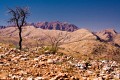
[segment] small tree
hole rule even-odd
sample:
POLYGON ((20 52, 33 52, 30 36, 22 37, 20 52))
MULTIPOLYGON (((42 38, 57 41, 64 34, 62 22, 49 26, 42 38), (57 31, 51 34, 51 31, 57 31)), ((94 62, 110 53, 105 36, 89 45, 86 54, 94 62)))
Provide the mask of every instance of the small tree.
POLYGON ((21 32, 22 34, 22 28, 25 24, 26 23, 26 19, 29 13, 28 12, 28 8, 24 8, 16 7, 16 9, 10 9, 9 7, 9 12, 7 13, 11 14, 11 17, 8 22, 16 24, 14 25, 17 26, 19 30, 19 40, 20 38, 19 43, 19 48, 21 51, 22 47, 22 37, 21 32))
POLYGON ((53 36, 49 34, 44 33, 46 36, 51 47, 51 49, 53 52, 53 53, 57 52, 59 46, 63 44, 65 41, 66 40, 70 39, 70 37, 67 32, 65 33, 59 32, 58 34, 57 32, 55 36, 53 36))

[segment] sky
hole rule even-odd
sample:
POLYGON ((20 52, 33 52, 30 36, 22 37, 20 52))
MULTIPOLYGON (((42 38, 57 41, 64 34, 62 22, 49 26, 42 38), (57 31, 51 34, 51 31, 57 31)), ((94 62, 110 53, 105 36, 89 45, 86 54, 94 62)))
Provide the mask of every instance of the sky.
POLYGON ((49 21, 49 22, 54 21, 68 22, 69 23, 74 24, 80 28, 84 28, 88 29, 92 31, 99 31, 104 29, 108 29, 110 28, 114 29, 119 32, 120 32, 120 0, 0 0, 0 25, 9 25, 7 22, 10 16, 7 12, 8 12, 8 7, 13 9, 18 6, 19 7, 29 7, 30 12, 30 16, 27 18, 27 22, 31 22, 30 23, 34 22, 38 22, 49 21))

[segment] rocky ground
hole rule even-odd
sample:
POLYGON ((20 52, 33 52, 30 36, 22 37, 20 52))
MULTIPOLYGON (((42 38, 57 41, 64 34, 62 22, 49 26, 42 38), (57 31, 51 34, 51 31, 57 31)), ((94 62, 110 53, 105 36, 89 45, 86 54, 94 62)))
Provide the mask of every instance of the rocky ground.
POLYGON ((47 51, 46 51, 43 53, 42 54, 41 48, 35 48, 27 49, 27 48, 21 51, 15 48, 11 48, 11 46, 9 45, 4 44, 0 44, 0 80, 38 80, 120 80, 120 64, 115 61, 107 60, 86 60, 86 61, 74 58, 70 56, 60 53, 51 54, 47 51))

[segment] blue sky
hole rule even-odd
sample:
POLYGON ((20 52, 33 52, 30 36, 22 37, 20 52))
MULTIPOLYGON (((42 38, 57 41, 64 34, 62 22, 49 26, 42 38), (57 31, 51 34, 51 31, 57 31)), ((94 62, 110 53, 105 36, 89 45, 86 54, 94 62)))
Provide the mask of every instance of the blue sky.
POLYGON ((0 25, 8 25, 8 23, 6 23, 9 17, 9 16, 7 13, 7 7, 14 8, 17 6, 24 7, 26 6, 30 8, 30 15, 28 19, 26 20, 29 22, 33 22, 50 21, 55 21, 68 22, 74 24, 79 27, 81 28, 85 28, 89 29, 93 31, 97 31, 109 28, 112 28, 120 32, 120 0, 0 0, 0 25))

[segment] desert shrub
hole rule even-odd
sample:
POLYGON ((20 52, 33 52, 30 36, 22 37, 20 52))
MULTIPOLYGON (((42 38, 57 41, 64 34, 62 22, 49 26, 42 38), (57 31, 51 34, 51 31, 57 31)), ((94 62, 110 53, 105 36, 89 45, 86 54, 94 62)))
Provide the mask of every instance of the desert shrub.
POLYGON ((14 44, 10 43, 9 46, 11 48, 15 48, 16 46, 14 44))
POLYGON ((58 49, 59 48, 57 48, 50 46, 46 46, 43 48, 44 52, 52 53, 56 53, 58 49))
POLYGON ((19 46, 17 45, 15 46, 14 47, 14 48, 19 49, 19 46))
POLYGON ((2 49, 0 49, 0 52, 2 52, 2 49))
POLYGON ((64 54, 59 52, 58 55, 59 56, 63 56, 64 54))
POLYGON ((46 51, 50 50, 50 46, 45 46, 43 47, 44 51, 46 51))
MULTIPOLYGON (((29 51, 29 48, 27 47, 23 48, 22 47, 22 51, 27 52, 29 51)), ((17 49, 19 49, 19 46, 16 46, 17 49)))
MULTIPOLYGON (((44 33, 46 37, 46 39, 48 42, 49 48, 48 48, 51 53, 56 53, 58 50, 60 45, 64 44, 66 39, 69 39, 71 37, 67 35, 69 34, 67 32, 65 33, 60 32, 58 33, 54 33, 57 35, 52 35, 44 33)), ((44 38, 43 40, 39 39, 41 40, 39 41, 43 43, 44 38)))
POLYGON ((44 54, 45 50, 43 49, 38 49, 38 53, 40 54, 44 54))
POLYGON ((51 47, 50 50, 51 53, 56 53, 58 50, 58 46, 57 48, 53 47, 51 47))

